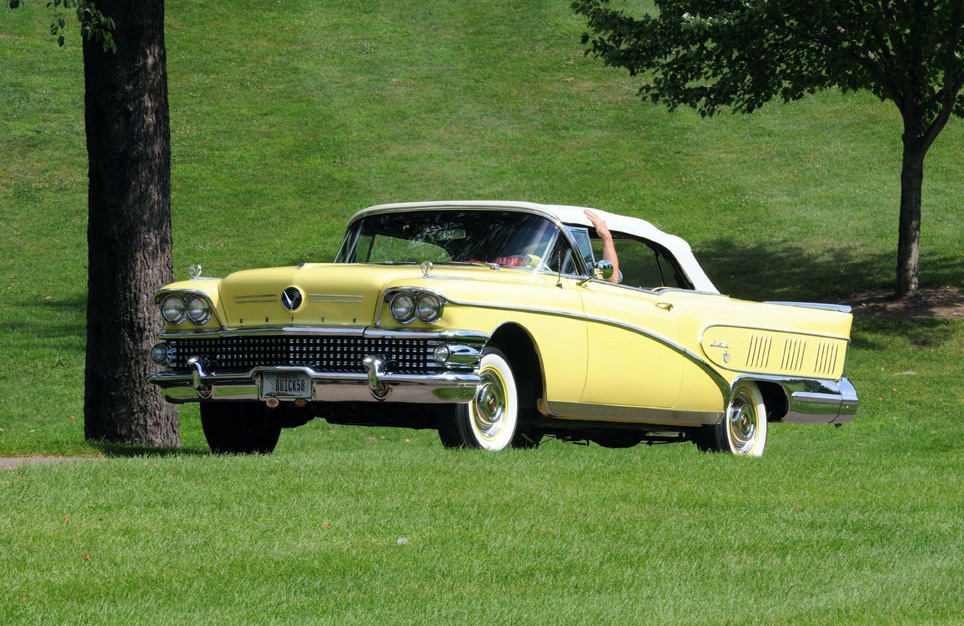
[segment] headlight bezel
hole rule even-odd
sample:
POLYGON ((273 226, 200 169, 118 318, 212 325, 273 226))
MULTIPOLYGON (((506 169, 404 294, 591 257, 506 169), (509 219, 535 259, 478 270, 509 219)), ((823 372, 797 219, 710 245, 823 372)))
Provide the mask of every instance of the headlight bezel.
POLYGON ((386 290, 382 299, 383 307, 387 308, 387 315, 382 319, 405 325, 416 323, 431 324, 437 323, 442 317, 445 306, 448 302, 446 298, 433 290, 416 287, 396 287, 386 290))
POLYGON ((162 318, 169 324, 174 325, 178 325, 184 322, 187 317, 187 308, 182 294, 172 293, 164 296, 159 303, 160 311, 162 318), (168 314, 170 304, 171 315, 168 314))
POLYGON ((214 321, 220 326, 221 320, 214 304, 216 298, 203 290, 181 289, 169 289, 165 288, 155 293, 154 301, 159 310, 162 320, 167 327, 177 327, 192 326, 203 327, 214 321), (193 306, 195 310, 193 317, 190 310, 193 306))
POLYGON ((416 297, 415 302, 416 303, 415 310, 417 318, 425 323, 433 323, 441 318, 444 307, 444 300, 437 295, 431 292, 422 292, 416 297))
POLYGON ((410 291, 399 291, 391 296, 389 303, 389 310, 392 317, 397 323, 407 324, 412 322, 416 317, 416 298, 410 291), (396 310, 397 304, 403 299, 408 299, 407 313, 403 314, 399 314, 396 310))
POLYGON ((212 315, 212 307, 208 298, 199 294, 194 295, 188 295, 185 299, 185 307, 187 319, 197 325, 204 325, 209 321, 212 315), (200 302, 201 307, 197 307, 201 312, 198 316, 192 315, 192 311, 196 302, 200 302))

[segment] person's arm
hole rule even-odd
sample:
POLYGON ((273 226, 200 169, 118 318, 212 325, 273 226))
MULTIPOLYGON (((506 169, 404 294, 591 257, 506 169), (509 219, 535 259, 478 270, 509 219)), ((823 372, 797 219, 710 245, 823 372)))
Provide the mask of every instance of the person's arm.
POLYGON ((616 252, 612 235, 607 226, 605 221, 593 211, 588 209, 583 211, 592 224, 598 236, 602 243, 602 251, 603 259, 610 262, 613 266, 613 274, 608 280, 613 283, 619 283, 621 274, 620 275, 618 256, 616 252))

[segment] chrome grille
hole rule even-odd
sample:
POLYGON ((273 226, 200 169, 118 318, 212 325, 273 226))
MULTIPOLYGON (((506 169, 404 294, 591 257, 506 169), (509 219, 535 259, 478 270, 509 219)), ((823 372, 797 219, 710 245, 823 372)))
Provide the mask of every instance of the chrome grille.
POLYGON ((367 355, 378 356, 385 362, 387 371, 393 373, 420 374, 436 372, 442 369, 433 359, 433 352, 439 341, 430 339, 287 336, 236 336, 232 337, 186 337, 167 340, 172 349, 173 369, 187 368, 187 359, 200 356, 207 369, 215 371, 247 371, 255 367, 268 366, 305 366, 323 372, 366 372, 361 360, 367 355))

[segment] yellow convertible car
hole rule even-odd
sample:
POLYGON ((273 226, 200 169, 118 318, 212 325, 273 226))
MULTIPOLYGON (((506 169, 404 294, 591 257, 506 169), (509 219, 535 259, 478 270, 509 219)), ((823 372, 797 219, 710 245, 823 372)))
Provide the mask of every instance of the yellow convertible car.
POLYGON ((859 402, 854 388, 843 375, 852 317, 847 307, 806 303, 742 301, 720 294, 700 267, 686 242, 638 219, 576 207, 515 202, 462 201, 380 205, 360 211, 351 220, 335 262, 235 272, 224 278, 194 278, 165 286, 155 297, 166 326, 150 356, 163 369, 150 377, 172 403, 200 402, 202 426, 213 452, 271 452, 282 430, 322 417, 332 423, 437 429, 444 446, 500 449, 535 446, 545 436, 612 447, 691 440, 701 449, 754 457, 763 454, 769 422, 841 424, 852 419, 859 402))

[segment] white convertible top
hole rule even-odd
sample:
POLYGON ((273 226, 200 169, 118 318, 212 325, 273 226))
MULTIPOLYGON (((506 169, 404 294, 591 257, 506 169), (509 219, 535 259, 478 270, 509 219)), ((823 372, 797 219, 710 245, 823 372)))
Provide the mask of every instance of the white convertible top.
MULTIPOLYGON (((663 232, 645 220, 624 216, 592 208, 614 233, 622 233, 651 241, 665 248, 671 252, 692 284, 695 290, 713 293, 720 293, 703 271, 692 252, 688 243, 680 237, 663 232)), ((358 212, 350 218, 352 222, 366 214, 402 210, 459 208, 504 209, 524 210, 551 215, 563 223, 588 227, 593 226, 584 212, 588 207, 540 204, 527 202, 507 201, 435 201, 423 202, 386 204, 369 207, 358 212)))

